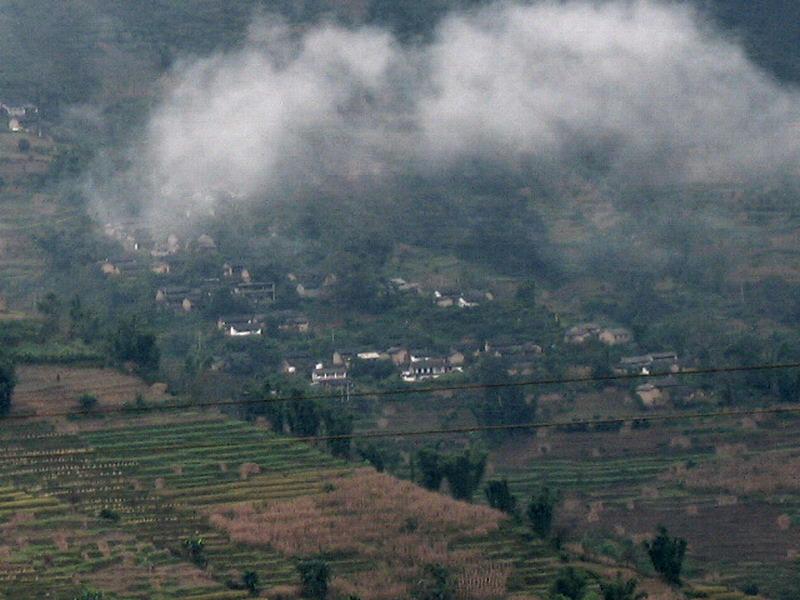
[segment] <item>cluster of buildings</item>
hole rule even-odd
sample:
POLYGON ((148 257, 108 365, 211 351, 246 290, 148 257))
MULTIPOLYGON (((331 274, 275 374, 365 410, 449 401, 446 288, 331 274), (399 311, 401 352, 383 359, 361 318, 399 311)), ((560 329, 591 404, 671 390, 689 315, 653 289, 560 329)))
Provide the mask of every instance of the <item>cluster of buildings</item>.
POLYGON ((39 109, 36 105, 28 101, 22 100, 17 100, 7 99, 0 101, 0 115, 6 119, 8 130, 12 132, 30 132, 35 133, 40 136, 42 135, 41 129, 39 109))
POLYGON ((506 359, 510 375, 521 374, 533 368, 533 363, 543 352, 541 347, 531 342, 487 341, 482 344, 467 343, 456 346, 446 353, 436 353, 422 349, 413 349, 402 346, 395 346, 382 350, 368 349, 335 351, 329 363, 321 362, 306 354, 287 355, 282 361, 282 373, 289 375, 298 375, 310 372, 312 385, 337 386, 349 385, 353 368, 360 363, 382 362, 395 372, 402 381, 413 383, 434 380, 449 374, 463 372, 471 361, 482 356, 491 356, 506 359))
MULTIPOLYGON (((312 385, 349 388, 354 367, 362 367, 369 363, 382 363, 377 371, 383 374, 394 372, 400 380, 410 383, 424 382, 462 371, 479 356, 491 356, 503 359, 510 376, 524 376, 534 373, 543 350, 537 343, 525 340, 496 339, 479 343, 461 343, 445 354, 398 346, 385 349, 337 350, 327 363, 304 353, 284 356, 282 363, 283 374, 309 377, 312 385)), ((219 272, 190 285, 162 285, 155 292, 155 302, 164 309, 185 314, 203 306, 222 291, 239 300, 237 307, 248 307, 247 312, 220 315, 216 324, 219 331, 232 338, 240 338, 281 334, 309 334, 312 328, 307 316, 297 311, 277 311, 270 308, 277 298, 275 282, 258 280, 251 268, 243 262, 226 261, 219 272)), ((187 259, 187 254, 217 253, 216 241, 208 233, 185 241, 173 232, 161 240, 154 240, 148 230, 132 221, 106 225, 105 234, 120 242, 127 254, 99 262, 101 271, 111 277, 141 272, 147 269, 158 275, 169 275, 187 259)), ((581 345, 594 341, 610 346, 622 346, 634 342, 630 329, 587 322, 570 327, 564 334, 565 344, 581 345)), ((612 369, 619 374, 668 374, 680 371, 678 356, 673 352, 655 352, 637 356, 624 356, 612 369)), ((335 274, 289 272, 287 276, 289 285, 301 299, 326 299, 335 293, 337 278, 335 274)), ((437 288, 431 295, 436 307, 469 309, 494 300, 492 292, 476 290, 465 292, 437 288)), ((637 387, 637 393, 645 404, 656 403, 662 396, 662 382, 648 381, 637 387)), ((426 295, 419 284, 396 277, 388 280, 388 288, 395 293, 426 295)))
POLYGON ((633 334, 629 329, 620 327, 616 328, 602 326, 596 323, 581 323, 566 330, 564 337, 564 342, 571 344, 583 344, 595 340, 610 346, 627 344, 633 342, 633 334))

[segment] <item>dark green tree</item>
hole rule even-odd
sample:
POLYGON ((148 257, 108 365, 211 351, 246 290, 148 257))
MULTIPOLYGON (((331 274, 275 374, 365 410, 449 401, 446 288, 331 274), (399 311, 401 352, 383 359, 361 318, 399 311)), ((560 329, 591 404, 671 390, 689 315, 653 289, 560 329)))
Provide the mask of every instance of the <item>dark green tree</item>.
POLYGON ((657 536, 652 540, 644 543, 654 568, 668 582, 676 585, 680 583, 680 576, 687 545, 686 540, 678 537, 670 537, 667 530, 664 526, 659 526, 657 536))
POLYGON ((618 572, 614 581, 600 582, 600 588, 603 596, 603 600, 642 600, 648 596, 647 592, 637 591, 638 583, 637 579, 623 579, 622 574, 618 572))
POLYGON ((49 292, 36 302, 37 309, 45 318, 46 334, 50 334, 57 333, 59 328, 59 323, 62 306, 61 301, 54 292, 49 292))
POLYGON ((89 393, 85 393, 80 396, 79 401, 79 405, 82 412, 87 414, 92 412, 95 408, 98 402, 97 396, 89 393))
POLYGON ((356 445, 356 452, 361 459, 367 461, 375 468, 377 472, 383 472, 386 467, 386 453, 384 449, 372 443, 362 443, 356 445))
POLYGON ((416 457, 416 464, 419 470, 420 484, 427 489, 436 491, 441 487, 441 483, 444 478, 443 462, 443 458, 440 453, 436 448, 426 447, 418 451, 416 457))
MULTIPOLYGON (((353 430, 353 416, 340 409, 335 408, 326 410, 323 415, 323 419, 325 426, 326 435, 331 436, 348 436, 352 434, 353 430)), ((333 456, 346 459, 350 457, 351 445, 351 438, 347 437, 336 437, 338 438, 328 440, 328 446, 333 456)))
POLYGON ((28 153, 31 149, 31 145, 29 139, 23 138, 18 141, 18 148, 19 152, 24 153, 28 153))
POLYGON ((422 576, 413 590, 411 596, 416 600, 454 600, 456 593, 455 582, 453 577, 449 570, 444 566, 439 564, 426 565, 423 571, 422 576))
POLYGON ((250 570, 243 572, 242 578, 242 582, 245 588, 249 591, 252 596, 257 596, 260 590, 259 583, 259 579, 258 575, 255 571, 250 570))
POLYGON ((526 513, 529 523, 533 531, 540 537, 545 538, 549 536, 552 526, 554 516, 555 508, 559 500, 559 494, 552 492, 549 488, 545 487, 538 493, 532 497, 528 505, 526 513))
POLYGON ((551 598, 554 600, 581 600, 586 593, 587 581, 586 575, 573 567, 566 567, 558 572, 557 576, 551 587, 551 598))
POLYGON ((136 318, 128 318, 122 320, 109 337, 109 343, 112 356, 117 360, 123 362, 133 362, 142 370, 148 372, 154 371, 158 368, 160 357, 160 352, 157 345, 155 335, 149 332, 144 331, 136 318))
MULTIPOLYGON (((497 425, 532 422, 536 416, 536 404, 526 402, 524 391, 521 387, 499 387, 500 384, 507 383, 510 379, 505 362, 501 359, 491 356, 482 359, 477 371, 477 375, 479 382, 491 385, 485 388, 477 405, 473 408, 473 412, 478 422, 482 425, 497 425), (492 388, 491 384, 499 385, 492 388)), ((485 437, 494 442, 500 442, 505 436, 514 435, 512 431, 488 431, 485 437)))
POLYGON ((486 499, 491 507, 502 511, 512 515, 517 512, 517 499, 511 492, 507 479, 493 480, 488 482, 485 488, 486 499))
POLYGON ((0 357, 0 417, 5 416, 10 412, 13 393, 17 380, 14 365, 10 360, 4 357, 0 357))
POLYGON ((471 500, 475 492, 479 488, 485 469, 487 457, 487 453, 473 449, 468 449, 460 453, 447 457, 443 466, 444 475, 448 482, 451 494, 455 498, 461 500, 471 500))
POLYGON ((298 390, 293 390, 290 394, 290 399, 287 404, 287 422, 293 434, 304 437, 316 436, 319 432, 321 424, 321 414, 318 404, 312 400, 304 400, 302 391, 298 390))
POLYGON ((83 305, 80 296, 75 295, 70 302, 68 314, 69 318, 69 335, 72 337, 79 337, 88 343, 96 337, 99 329, 99 320, 94 312, 83 305))
POLYGON ((516 292, 516 300, 522 304, 529 306, 533 306, 535 304, 536 286, 535 280, 528 280, 522 281, 519 285, 516 292))
POLYGON ((195 534, 183 540, 182 545, 190 560, 196 565, 202 569, 207 565, 207 559, 205 553, 205 540, 197 532, 195 534))
POLYGON ((323 600, 327 597, 329 583, 331 576, 331 571, 327 562, 320 559, 313 559, 301 562, 297 566, 301 581, 301 593, 302 597, 314 600, 323 600))

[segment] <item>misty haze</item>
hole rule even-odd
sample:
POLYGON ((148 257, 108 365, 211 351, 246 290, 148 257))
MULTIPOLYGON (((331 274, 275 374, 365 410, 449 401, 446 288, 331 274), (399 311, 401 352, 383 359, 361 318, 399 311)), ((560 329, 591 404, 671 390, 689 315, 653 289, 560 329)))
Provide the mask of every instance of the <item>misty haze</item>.
POLYGON ((5 459, 0 466, 0 598, 104 599, 533 600, 795 600, 800 594, 800 5, 782 0, 530 0, 307 0, 149 0, 4 0, 0 2, 0 430, 5 459))

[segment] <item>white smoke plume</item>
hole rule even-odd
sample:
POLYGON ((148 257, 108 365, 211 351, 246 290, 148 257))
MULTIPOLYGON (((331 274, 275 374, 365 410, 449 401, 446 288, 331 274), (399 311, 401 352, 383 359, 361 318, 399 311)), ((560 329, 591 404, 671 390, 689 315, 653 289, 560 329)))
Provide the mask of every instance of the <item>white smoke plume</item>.
POLYGON ((465 158, 512 164, 529 158, 567 166, 589 155, 599 156, 611 176, 673 183, 730 180, 784 173, 796 175, 800 157, 800 92, 779 82, 753 64, 740 46, 709 26, 690 6, 651 0, 594 2, 575 0, 565 2, 499 3, 479 11, 451 14, 440 23, 431 42, 404 47, 387 31, 366 27, 351 29, 325 23, 298 34, 266 18, 255 23, 243 48, 175 66, 133 161, 137 193, 151 213, 187 206, 208 208, 216 191, 257 198, 336 182, 364 186, 394 173, 444 171, 465 158))

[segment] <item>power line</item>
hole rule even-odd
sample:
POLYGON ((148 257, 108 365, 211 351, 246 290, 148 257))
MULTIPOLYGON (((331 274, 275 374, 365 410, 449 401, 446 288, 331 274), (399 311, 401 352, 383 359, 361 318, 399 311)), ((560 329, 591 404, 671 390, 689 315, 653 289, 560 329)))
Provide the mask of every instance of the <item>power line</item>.
MULTIPOLYGON (((344 440, 419 437, 434 435, 446 435, 501 431, 550 429, 562 427, 584 426, 588 429, 600 425, 623 425, 629 422, 633 423, 712 419, 726 419, 753 416, 788 414, 800 414, 800 406, 781 406, 773 407, 662 414, 663 415, 638 415, 634 414, 610 417, 564 421, 558 420, 510 424, 465 426, 459 427, 386 431, 374 430, 342 434, 294 437, 277 435, 271 439, 246 441, 227 444, 181 444, 154 446, 132 443, 126 446, 128 451, 139 448, 155 453, 160 453, 175 450, 234 449, 238 446, 266 444, 268 445, 323 442, 344 440)), ((5 454, 6 459, 11 460, 30 458, 62 457, 86 454, 97 454, 99 448, 90 446, 83 448, 69 448, 59 451, 36 451, 25 454, 5 454)), ((595 430, 578 432, 595 434, 607 432, 595 430)))
MULTIPOLYGON (((446 386, 435 386, 413 387, 349 393, 349 398, 373 398, 464 391, 589 383, 654 379, 669 377, 682 377, 713 374, 738 373, 800 369, 800 362, 788 363, 766 364, 743 366, 715 367, 672 372, 621 374, 514 381, 491 383, 471 383, 446 386)), ((178 409, 200 409, 210 407, 237 406, 318 400, 342 400, 342 393, 328 393, 297 396, 287 396, 260 398, 223 399, 196 403, 184 402, 144 405, 114 406, 101 406, 93 409, 92 414, 137 413, 164 411, 178 409)), ((35 413, 10 414, 3 418, 7 420, 22 420, 85 415, 80 411, 68 410, 35 413)))

